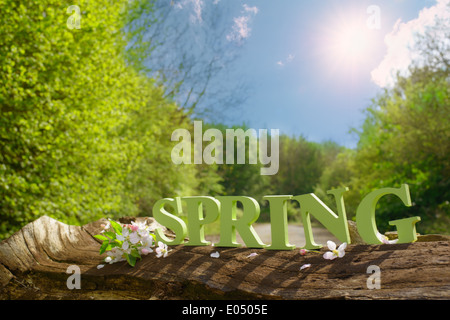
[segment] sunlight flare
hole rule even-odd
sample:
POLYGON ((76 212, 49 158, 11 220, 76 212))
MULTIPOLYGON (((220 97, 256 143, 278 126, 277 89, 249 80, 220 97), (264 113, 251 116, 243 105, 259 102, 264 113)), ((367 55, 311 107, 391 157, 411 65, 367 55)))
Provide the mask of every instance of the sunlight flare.
POLYGON ((323 28, 319 46, 320 45, 325 65, 330 72, 339 71, 340 75, 344 70, 344 74, 355 75, 359 73, 359 70, 366 68, 368 63, 372 60, 377 51, 376 47, 377 39, 379 32, 369 28, 367 22, 365 11, 359 12, 342 12, 338 14, 323 28))

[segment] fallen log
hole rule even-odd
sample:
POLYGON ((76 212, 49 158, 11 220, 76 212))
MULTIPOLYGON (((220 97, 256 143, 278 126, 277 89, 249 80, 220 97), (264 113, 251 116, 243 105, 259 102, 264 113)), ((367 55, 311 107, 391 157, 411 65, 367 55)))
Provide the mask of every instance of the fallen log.
MULTIPOLYGON (((124 262, 106 265, 100 269, 96 268, 106 255, 99 255, 100 243, 93 236, 101 231, 101 225, 106 220, 100 220, 81 227, 67 225, 48 217, 43 216, 0 243, 0 299, 208 299, 418 299, 450 299, 450 241, 419 242, 408 244, 394 244, 372 245, 352 244, 347 247, 345 256, 331 261, 322 257, 327 248, 301 255, 298 249, 291 251, 272 251, 263 249, 199 247, 175 246, 166 258, 158 258, 154 255, 147 255, 133 267, 124 262), (80 289, 68 289, 67 278, 72 275, 65 272, 71 264, 80 267, 80 289), (380 283, 379 289, 369 289, 368 283, 372 275, 368 269, 372 265, 379 267, 380 283), (218 250, 220 258, 214 258, 209 255, 218 250)), ((147 218, 149 223, 157 223, 151 218, 147 218)), ((170 236, 170 230, 165 230, 166 234, 170 236)))

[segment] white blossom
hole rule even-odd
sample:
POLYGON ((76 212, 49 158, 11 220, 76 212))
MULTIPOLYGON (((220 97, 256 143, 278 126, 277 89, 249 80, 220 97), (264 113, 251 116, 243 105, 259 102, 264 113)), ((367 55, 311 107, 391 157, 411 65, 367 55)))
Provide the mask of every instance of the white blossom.
MULTIPOLYGON (((154 252, 153 247, 155 247, 154 238, 155 236, 152 232, 152 228, 144 223, 140 222, 133 222, 130 224, 120 224, 112 220, 107 226, 102 226, 103 231, 109 230, 114 233, 114 237, 109 241, 110 250, 105 251, 107 256, 103 261, 110 264, 122 261, 126 261, 129 260, 129 256, 133 251, 134 258, 136 258, 136 252, 141 256, 154 252), (118 225, 120 225, 120 230, 118 226, 118 225)), ((156 251, 156 257, 166 257, 170 251, 165 243, 159 242, 156 251)), ((103 235, 99 235, 102 241, 107 241, 103 235)), ((100 269, 105 265, 99 265, 100 269)), ((111 238, 109 235, 106 239, 111 238)))
POLYGON ((217 251, 215 252, 210 254, 210 257, 215 258, 219 258, 220 257, 220 253, 217 251))
POLYGON ((392 240, 388 240, 390 239, 386 236, 378 232, 377 233, 377 238, 384 244, 394 244, 398 242, 398 239, 392 240))
POLYGON ((342 243, 336 250, 336 243, 332 242, 334 241, 328 240, 327 243, 328 249, 331 251, 327 251, 323 256, 324 259, 333 260, 338 257, 341 258, 345 255, 345 250, 347 246, 347 244, 346 242, 342 243))
POLYGON ((165 258, 168 254, 168 246, 160 241, 158 243, 158 247, 156 249, 157 257, 160 258, 161 256, 165 258))

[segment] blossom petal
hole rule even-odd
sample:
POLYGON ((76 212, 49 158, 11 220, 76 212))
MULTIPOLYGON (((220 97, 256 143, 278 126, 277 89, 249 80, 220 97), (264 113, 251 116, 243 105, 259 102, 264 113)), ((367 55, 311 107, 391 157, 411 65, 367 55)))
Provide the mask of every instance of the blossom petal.
POLYGON ((312 265, 310 264, 305 264, 301 266, 300 269, 301 270, 303 270, 310 267, 312 265))
POLYGON ((336 257, 331 251, 327 251, 323 256, 323 258, 328 260, 332 260, 336 257))
POLYGON ((106 265, 102 264, 98 264, 100 265, 97 265, 97 269, 100 269, 104 267, 106 265))
POLYGON ((345 251, 343 250, 338 250, 338 257, 341 258, 345 256, 345 251))
POLYGON ((330 240, 328 240, 327 243, 328 249, 332 251, 336 249, 336 243, 330 240))
POLYGON ((120 241, 124 241, 125 239, 126 238, 122 235, 116 234, 116 239, 120 241))
POLYGON ((247 256, 247 258, 254 257, 258 255, 257 253, 251 253, 251 254, 247 256))
POLYGON ((219 258, 220 256, 219 252, 217 251, 215 252, 210 254, 211 257, 214 258, 219 258))
POLYGON ((343 243, 339 246, 338 251, 341 251, 342 249, 342 251, 346 249, 347 247, 347 243, 345 242, 343 243))
POLYGON ((133 232, 129 237, 131 243, 134 244, 138 243, 140 239, 139 238, 139 237, 136 232, 133 232))
POLYGON ((390 242, 388 238, 386 238, 388 237, 384 235, 379 232, 377 232, 377 235, 376 235, 379 240, 384 244, 389 244, 390 242))

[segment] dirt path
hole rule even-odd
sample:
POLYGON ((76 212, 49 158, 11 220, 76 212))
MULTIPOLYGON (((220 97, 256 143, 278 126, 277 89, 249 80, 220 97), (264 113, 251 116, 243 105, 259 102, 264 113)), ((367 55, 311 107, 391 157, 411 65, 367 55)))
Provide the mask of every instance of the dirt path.
MULTIPOLYGON (((288 235, 289 243, 296 246, 298 248, 303 247, 305 244, 304 230, 302 225, 288 224, 288 235)), ((340 243, 327 229, 314 227, 312 229, 315 242, 322 245, 326 246, 326 242, 329 240, 335 241, 336 243, 340 243)), ((253 225, 256 232, 259 236, 263 243, 267 244, 271 244, 271 227, 270 223, 257 223, 253 225)), ((219 241, 219 236, 212 236, 208 235, 204 237, 209 241, 211 241, 214 243, 219 241)), ((237 241, 240 243, 244 243, 240 237, 237 233, 237 241)))

